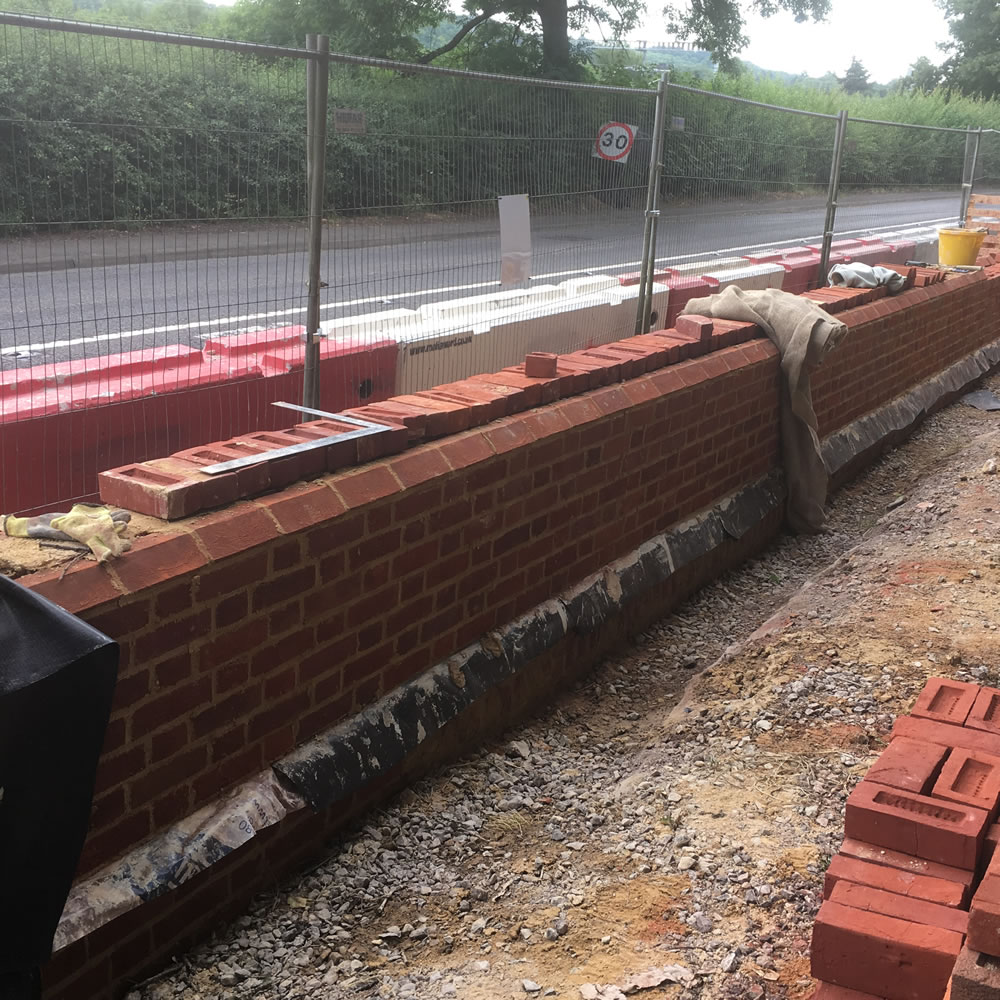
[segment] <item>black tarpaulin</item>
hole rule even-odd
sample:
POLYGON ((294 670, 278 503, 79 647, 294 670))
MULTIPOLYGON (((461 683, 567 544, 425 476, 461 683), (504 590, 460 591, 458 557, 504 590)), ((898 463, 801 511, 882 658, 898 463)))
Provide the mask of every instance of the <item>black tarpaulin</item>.
POLYGON ((117 673, 119 652, 117 644, 76 617, 15 582, 0 575, 0 865, 0 1000, 18 1000, 34 995, 35 968, 49 959, 54 934, 77 866, 87 830, 97 764, 107 724, 117 673))

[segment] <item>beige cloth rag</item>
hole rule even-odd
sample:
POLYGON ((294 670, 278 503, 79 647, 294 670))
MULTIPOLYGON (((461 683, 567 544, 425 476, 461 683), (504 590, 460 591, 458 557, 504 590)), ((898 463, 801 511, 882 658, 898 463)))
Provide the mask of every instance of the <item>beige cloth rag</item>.
POLYGON ((735 286, 728 286, 719 294, 689 301, 681 313, 756 323, 767 335, 780 352, 783 388, 780 418, 782 453, 788 492, 787 518, 794 531, 816 533, 823 530, 829 474, 822 457, 817 420, 812 402, 809 374, 841 340, 848 328, 811 300, 776 289, 745 291, 735 286))

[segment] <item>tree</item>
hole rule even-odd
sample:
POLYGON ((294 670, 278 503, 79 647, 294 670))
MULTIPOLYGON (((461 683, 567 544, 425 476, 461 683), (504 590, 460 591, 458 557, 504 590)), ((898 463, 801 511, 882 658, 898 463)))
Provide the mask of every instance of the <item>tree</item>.
POLYGON ((744 32, 746 14, 752 12, 767 18, 783 11, 794 13, 796 22, 803 22, 811 18, 815 21, 822 21, 830 13, 830 0, 710 0, 688 0, 684 4, 668 3, 663 10, 668 29, 681 41, 691 40, 710 53, 722 72, 732 72, 736 65, 735 56, 750 42, 744 32))
MULTIPOLYGON (((638 25, 646 9, 646 0, 464 0, 464 17, 455 18, 447 0, 239 0, 230 16, 231 34, 273 43, 301 45, 306 33, 327 33, 334 49, 359 54, 412 59, 427 63, 445 59, 475 68, 510 64, 517 71, 566 79, 582 78, 588 74, 586 46, 574 42, 571 37, 595 30, 607 40, 619 41, 638 25), (452 25, 453 31, 444 39, 440 31, 427 32, 443 23, 452 25), (416 41, 418 33, 436 42, 429 49, 416 41), (501 51, 505 45, 513 46, 505 56, 501 51), (462 53, 477 59, 462 59, 462 53)), ((748 42, 743 33, 745 11, 769 16, 781 11, 792 11, 798 20, 821 19, 828 14, 831 0, 689 0, 663 8, 669 29, 680 38, 692 40, 709 51, 724 70, 736 67, 735 54, 748 42)))
POLYGON ((303 46, 307 34, 328 34, 332 50, 378 57, 412 59, 421 55, 421 48, 415 37, 418 32, 441 21, 448 13, 448 0, 239 0, 230 12, 228 32, 231 36, 273 44, 303 46))
MULTIPOLYGON (((595 28, 606 37, 618 40, 638 25, 646 6, 645 0, 610 0, 606 3, 594 0, 536 0, 466 0, 465 7, 468 18, 460 31, 468 32, 489 21, 507 23, 515 39, 534 36, 540 39, 541 60, 536 72, 560 78, 581 77, 581 64, 585 61, 584 50, 571 41, 570 33, 582 33, 595 28)), ((429 53, 426 60, 437 57, 441 53, 429 53)))
POLYGON ((949 20, 949 31, 953 39, 944 46, 951 53, 943 67, 948 83, 967 95, 993 98, 1000 95, 1000 8, 994 0, 939 0, 939 4, 949 20))
POLYGON ((895 86, 900 90, 907 93, 930 93, 942 84, 944 75, 943 68, 932 63, 927 57, 922 56, 911 65, 909 73, 896 82, 895 86))
POLYGON ((872 86, 868 72, 857 58, 852 58, 852 61, 844 77, 837 80, 847 94, 864 94, 869 92, 872 86))
MULTIPOLYGON (((496 0, 492 5, 474 0, 465 0, 469 31, 495 18, 510 22, 523 34, 541 35, 542 65, 538 68, 545 74, 564 77, 577 75, 582 54, 579 48, 574 52, 570 32, 582 32, 596 28, 606 37, 619 40, 638 25, 647 6, 644 0, 496 0)), ((743 32, 746 12, 754 12, 767 17, 782 11, 791 11, 798 21, 821 20, 829 14, 831 0, 687 0, 681 3, 669 3, 663 8, 668 30, 682 41, 691 40, 710 52, 720 68, 732 72, 739 68, 735 56, 749 42, 743 32)))

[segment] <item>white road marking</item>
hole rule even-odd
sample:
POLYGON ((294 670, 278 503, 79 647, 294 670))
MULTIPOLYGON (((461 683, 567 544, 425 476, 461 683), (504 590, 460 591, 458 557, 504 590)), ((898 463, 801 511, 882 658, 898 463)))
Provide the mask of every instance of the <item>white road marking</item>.
MULTIPOLYGON (((184 331, 226 326, 237 327, 250 323, 304 314, 307 310, 305 306, 232 317, 223 317, 186 323, 149 327, 141 329, 0 348, 0 357, 116 341, 184 331)), ((321 312, 380 302, 388 304, 411 298, 496 287, 500 281, 490 281, 428 289, 420 291, 368 297, 342 302, 320 304, 321 312)), ((656 258, 656 263, 693 259, 731 254, 741 251, 775 247, 790 244, 801 244, 822 240, 822 234, 695 253, 683 254, 656 258)), ((553 272, 532 277, 533 281, 629 269, 641 266, 641 261, 628 262, 553 272)), ((837 232, 837 239, 860 234, 875 236, 881 232, 896 231, 902 226, 913 228, 954 221, 954 216, 944 218, 901 223, 894 225, 837 232)), ((223 335, 223 331, 215 330, 202 336, 223 335)))

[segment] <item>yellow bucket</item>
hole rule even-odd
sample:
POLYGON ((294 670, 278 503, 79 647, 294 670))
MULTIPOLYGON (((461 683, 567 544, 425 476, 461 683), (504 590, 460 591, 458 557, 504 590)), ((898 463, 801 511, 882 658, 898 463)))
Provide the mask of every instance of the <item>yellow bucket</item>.
POLYGON ((946 266, 971 266, 975 265, 979 250, 985 237, 985 233, 959 229, 939 229, 939 264, 946 266))

